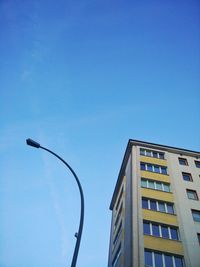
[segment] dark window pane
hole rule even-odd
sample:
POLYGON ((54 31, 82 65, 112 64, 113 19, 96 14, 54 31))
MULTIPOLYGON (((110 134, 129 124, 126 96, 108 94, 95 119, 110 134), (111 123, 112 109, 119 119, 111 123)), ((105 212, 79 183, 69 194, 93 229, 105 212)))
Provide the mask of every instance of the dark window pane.
POLYGON ((161 167, 161 173, 163 174, 167 174, 167 168, 165 167, 161 167))
POLYGON ((168 255, 164 255, 165 261, 165 267, 173 267, 173 265, 172 256, 168 255))
POLYGON ((174 214, 174 209, 172 204, 167 204, 167 212, 171 214, 174 214))
POLYGON ((163 202, 159 202, 159 211, 161 212, 165 212, 165 206, 163 202))
POLYGON ((200 168, 200 161, 195 161, 195 164, 197 168, 200 168))
POLYGON ((147 209, 148 209, 148 200, 146 199, 142 199, 142 208, 147 209))
POLYGON ((176 240, 180 239, 178 237, 178 233, 177 229, 173 228, 169 229, 171 230, 171 238, 175 240, 176 240))
POLYGON ((153 265, 152 256, 152 252, 148 251, 145 250, 145 256, 144 254, 145 258, 145 266, 152 267, 153 265))
POLYGON ((163 267, 162 254, 158 253, 154 253, 155 259, 155 267, 163 267))
POLYGON ((160 159, 164 159, 164 153, 159 153, 159 157, 160 159))
POLYGON ((155 236, 159 237, 160 236, 159 231, 159 226, 155 224, 152 224, 152 232, 153 236, 155 236))
POLYGON ((200 246, 200 233, 197 233, 197 236, 199 244, 200 246))
POLYGON ((147 222, 143 222, 143 233, 146 234, 150 235, 150 224, 147 222))
POLYGON ((157 167, 155 164, 154 168, 154 172, 159 173, 160 173, 160 169, 158 165, 157 167))
POLYGON ((194 221, 196 221, 200 222, 200 211, 198 211, 192 210, 192 214, 194 221))
POLYGON ((186 192, 187 190, 187 195, 189 199, 197 200, 198 199, 196 191, 187 189, 186 192))
POLYGON ((144 163, 140 163, 140 168, 141 170, 145 170, 145 164, 144 163))
POLYGON ((152 200, 150 200, 150 209, 153 210, 157 210, 156 203, 156 201, 152 200))
POLYGON ((152 165, 151 164, 147 164, 147 170, 149 171, 153 171, 152 165))
POLYGON ((183 180, 188 181, 192 181, 191 174, 186 173, 182 173, 183 179, 183 180))
POLYGON ((152 157, 151 156, 151 151, 146 150, 148 151, 146 151, 146 156, 152 157))
POLYGON ((158 153, 154 151, 153 153, 153 157, 156 158, 158 158, 158 153))
POLYGON ((180 257, 176 257, 175 255, 174 260, 175 258, 175 266, 178 267, 183 267, 183 259, 180 257))
POLYGON ((140 155, 145 155, 145 150, 144 149, 140 149, 140 155))
POLYGON ((188 165, 187 162, 187 160, 183 158, 179 158, 179 164, 182 165, 188 165))
POLYGON ((169 238, 169 235, 168 228, 164 226, 161 226, 162 237, 165 238, 169 238))

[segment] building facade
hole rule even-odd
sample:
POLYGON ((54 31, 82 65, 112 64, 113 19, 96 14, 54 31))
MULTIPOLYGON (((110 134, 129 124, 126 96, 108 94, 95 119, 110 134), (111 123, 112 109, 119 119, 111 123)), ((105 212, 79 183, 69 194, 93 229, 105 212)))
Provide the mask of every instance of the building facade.
POLYGON ((190 151, 190 150, 161 145, 135 140, 129 140, 125 153, 111 202, 110 207, 112 214, 108 267, 200 267, 200 163, 200 152, 190 151))

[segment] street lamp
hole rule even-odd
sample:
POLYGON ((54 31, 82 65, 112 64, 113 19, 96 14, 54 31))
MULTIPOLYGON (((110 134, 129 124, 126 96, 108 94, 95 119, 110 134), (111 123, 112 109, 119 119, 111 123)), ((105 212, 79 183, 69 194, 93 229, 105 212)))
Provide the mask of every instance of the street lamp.
POLYGON ((26 140, 27 145, 37 148, 40 148, 47 151, 52 154, 64 163, 71 172, 73 175, 77 183, 79 189, 81 200, 81 210, 79 226, 78 233, 75 233, 76 241, 76 243, 72 260, 71 267, 75 267, 76 265, 78 255, 80 244, 82 233, 84 217, 84 197, 82 188, 79 180, 75 172, 74 171, 67 162, 62 159, 62 158, 52 151, 40 145, 40 144, 29 138, 29 139, 26 140))

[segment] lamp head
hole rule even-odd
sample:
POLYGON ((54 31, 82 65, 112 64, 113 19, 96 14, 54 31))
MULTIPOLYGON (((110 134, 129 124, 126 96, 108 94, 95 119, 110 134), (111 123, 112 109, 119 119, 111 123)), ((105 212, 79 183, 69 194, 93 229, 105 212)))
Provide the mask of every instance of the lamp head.
POLYGON ((40 148, 40 144, 33 140, 29 138, 27 139, 26 140, 27 145, 37 148, 40 148))

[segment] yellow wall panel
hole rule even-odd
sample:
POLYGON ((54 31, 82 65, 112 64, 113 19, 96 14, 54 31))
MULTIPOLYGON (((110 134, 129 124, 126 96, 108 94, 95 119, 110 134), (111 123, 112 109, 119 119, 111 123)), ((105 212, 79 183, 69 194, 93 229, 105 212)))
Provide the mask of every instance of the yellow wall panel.
POLYGON ((158 222, 165 224, 173 225, 177 226, 178 225, 177 218, 175 215, 168 214, 160 212, 152 211, 153 210, 142 209, 143 219, 151 221, 158 222))
POLYGON ((171 193, 164 192, 151 189, 145 188, 141 188, 141 195, 148 198, 152 198, 154 199, 161 200, 169 202, 173 202, 174 198, 173 199, 173 194, 171 193))
POLYGON ((144 235, 144 247, 147 248, 154 250, 158 250, 164 252, 172 253, 174 254, 183 255, 183 247, 181 242, 180 241, 176 241, 167 239, 162 239, 164 238, 150 236, 144 235))
POLYGON ((168 175, 160 174, 147 171, 141 171, 141 177, 148 178, 158 181, 170 183, 170 179, 168 175))
POLYGON ((148 163, 150 163, 163 166, 167 166, 167 161, 162 159, 154 158, 152 157, 140 156, 140 161, 148 163))

